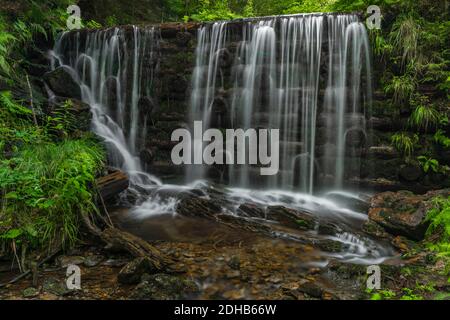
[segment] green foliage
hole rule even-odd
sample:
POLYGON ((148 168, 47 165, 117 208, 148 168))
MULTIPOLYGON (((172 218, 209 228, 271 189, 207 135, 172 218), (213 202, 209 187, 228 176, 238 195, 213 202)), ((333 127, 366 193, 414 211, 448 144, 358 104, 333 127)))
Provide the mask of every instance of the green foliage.
POLYGON ((389 34, 390 41, 393 47, 400 54, 402 58, 402 62, 405 66, 407 62, 411 61, 415 63, 421 58, 422 54, 419 50, 419 46, 418 44, 421 27, 421 20, 411 13, 408 13, 397 18, 392 27, 390 35, 389 34))
POLYGON ((429 237, 435 234, 439 234, 439 239, 429 244, 429 248, 440 253, 440 255, 450 257, 450 197, 446 198, 441 197, 437 197, 432 200, 433 208, 427 214, 427 220, 430 224, 427 230, 426 235, 429 237))
POLYGON ((292 4, 285 10, 284 9, 283 13, 288 14, 303 13, 322 12, 326 12, 330 11, 331 7, 330 6, 336 1, 332 0, 303 0, 301 1, 296 1, 292 4))
POLYGON ((7 31, 7 24, 0 14, 0 80, 10 76, 12 67, 10 62, 8 58, 10 52, 13 45, 18 39, 13 35, 7 31))
POLYGON ((450 146, 450 138, 447 137, 442 129, 438 129, 440 130, 437 130, 433 137, 435 142, 445 147, 445 148, 449 148, 450 146))
POLYGON ((227 0, 222 0, 218 1, 214 0, 200 0, 201 8, 199 12, 191 15, 190 19, 194 21, 210 21, 223 20, 227 20, 236 19, 242 16, 233 12, 230 8, 227 0))
POLYGON ((93 20, 90 20, 85 23, 83 23, 84 27, 88 28, 89 29, 98 29, 102 28, 102 25, 99 23, 93 20))
POLYGON ((438 110, 436 110, 434 106, 429 103, 428 97, 419 95, 412 99, 411 105, 416 106, 414 110, 409 119, 409 125, 427 131, 431 128, 436 128, 443 120, 438 110))
POLYGON ((368 293, 372 293, 370 300, 387 300, 394 299, 396 295, 392 290, 379 290, 373 293, 371 292, 368 293))
POLYGON ((411 156, 415 148, 415 145, 419 142, 419 138, 417 134, 411 134, 404 132, 399 132, 394 134, 391 138, 391 142, 397 150, 398 151, 403 155, 407 157, 411 156))
POLYGON ((102 167, 103 151, 92 140, 85 138, 80 140, 67 140, 60 143, 42 143, 38 145, 29 145, 24 147, 17 156, 10 159, 4 159, 0 161, 0 185, 2 206, 0 212, 0 237, 5 240, 14 239, 20 242, 26 242, 33 246, 72 245, 77 238, 79 213, 83 214, 95 212, 96 208, 89 189, 94 181, 95 173, 102 167))
POLYGON ((409 288, 402 288, 402 292, 404 293, 400 299, 401 300, 423 300, 423 298, 421 295, 414 293, 414 290, 409 288))
POLYGON ((391 81, 391 82, 386 85, 385 88, 386 93, 392 94, 392 100, 394 104, 398 105, 409 101, 411 96, 415 90, 417 85, 415 78, 407 74, 400 76, 394 76, 391 81))
POLYGON ((439 172, 439 164, 438 160, 424 156, 420 156, 416 158, 419 162, 424 172, 427 173, 431 170, 431 171, 436 173, 439 172))
POLYGON ((52 110, 51 114, 47 116, 45 127, 47 133, 55 137, 62 138, 68 138, 70 134, 75 131, 76 127, 77 120, 75 116, 71 111, 73 104, 71 100, 66 100, 62 105, 58 105, 52 110))

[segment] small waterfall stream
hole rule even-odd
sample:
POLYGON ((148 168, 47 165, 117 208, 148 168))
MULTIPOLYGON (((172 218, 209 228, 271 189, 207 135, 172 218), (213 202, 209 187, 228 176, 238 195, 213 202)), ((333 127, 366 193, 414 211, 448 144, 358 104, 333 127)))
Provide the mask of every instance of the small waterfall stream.
MULTIPOLYGON (((177 205, 188 193, 208 198, 211 191, 224 198, 220 200, 223 213, 238 215, 241 204, 252 203, 266 209, 270 206, 283 206, 314 213, 317 217, 359 226, 367 219, 366 215, 316 195, 318 180, 326 181, 326 189, 344 190, 346 179, 359 175, 359 152, 366 136, 366 116, 370 109, 371 90, 369 48, 366 30, 355 15, 324 15, 313 14, 252 19, 238 22, 220 22, 205 24, 198 29, 194 68, 192 72, 189 109, 186 113, 188 127, 198 120, 203 121, 203 130, 210 128, 269 128, 280 129, 280 173, 263 180, 255 179, 255 165, 228 165, 218 190, 210 181, 206 164, 186 166, 185 185, 165 185, 155 176, 156 172, 144 172, 139 156, 140 150, 144 147, 152 121, 152 112, 159 98, 154 81, 159 77, 160 41, 159 29, 152 27, 127 27, 85 32, 80 31, 61 34, 53 50, 52 69, 65 68, 80 85, 83 101, 90 105, 92 113, 92 130, 104 140, 108 149, 109 163, 127 172, 135 192, 140 194, 140 198, 130 209, 130 217, 138 220, 163 214, 175 214, 177 205)), ((344 231, 332 239, 341 242, 349 248, 335 257, 364 263, 383 260, 390 252, 371 240, 344 231)), ((194 148, 203 148, 203 141, 193 141, 194 148)), ((319 236, 314 232, 309 236, 319 236)))
POLYGON ((92 123, 92 130, 105 140, 111 165, 121 168, 129 174, 132 183, 143 185, 161 184, 157 178, 143 171, 137 152, 145 140, 151 108, 147 104, 153 100, 152 89, 152 84, 157 61, 158 47, 158 38, 154 27, 141 29, 133 26, 131 40, 126 35, 127 30, 118 28, 109 29, 85 34, 79 32, 75 34, 75 40, 71 38, 66 40, 68 33, 63 33, 57 41, 53 53, 52 69, 59 67, 67 68, 80 85, 83 101, 90 105, 93 116, 92 123), (131 49, 132 55, 127 55, 128 47, 131 49), (80 37, 85 37, 82 42, 80 37))
MULTIPOLYGON (((281 130, 280 152, 281 164, 280 173, 265 180, 259 187, 289 190, 310 193, 314 193, 316 176, 320 174, 332 176, 331 187, 342 189, 345 177, 358 176, 359 158, 350 136, 366 135, 365 117, 371 101, 370 63, 368 37, 365 28, 356 15, 299 15, 295 16, 253 19, 243 24, 242 29, 236 33, 235 25, 229 22, 219 22, 206 25, 199 29, 195 71, 192 80, 191 120, 202 120, 205 128, 219 122, 214 109, 225 102, 229 106, 228 123, 221 124, 233 128, 276 128, 281 130), (232 60, 231 74, 224 80, 224 71, 227 66, 227 60, 232 60), (319 77, 325 69, 326 79, 319 77), (322 154, 318 156, 315 151, 322 148, 322 154), (320 134, 321 141, 317 141, 320 134)), ((243 187, 254 187, 250 182, 254 177, 252 165, 229 166, 229 185, 243 187)), ((196 169, 196 174, 188 175, 192 179, 204 178, 206 168, 196 169)))

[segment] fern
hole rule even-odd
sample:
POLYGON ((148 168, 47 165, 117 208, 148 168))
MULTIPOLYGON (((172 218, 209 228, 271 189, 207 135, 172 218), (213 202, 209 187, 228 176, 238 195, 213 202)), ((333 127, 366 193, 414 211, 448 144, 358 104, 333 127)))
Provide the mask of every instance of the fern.
POLYGON ((385 88, 385 92, 392 95, 392 102, 397 105, 409 101, 411 97, 417 86, 417 83, 415 78, 408 74, 401 76, 394 76, 389 84, 385 88))
POLYGON ((443 255, 450 256, 450 196, 446 199, 442 197, 437 197, 432 200, 434 208, 428 211, 426 219, 430 224, 427 230, 426 235, 431 236, 436 233, 439 234, 439 240, 434 243, 430 244, 430 248, 443 254, 443 255))
POLYGON ((391 142, 396 149, 403 155, 408 157, 411 156, 414 151, 415 147, 415 146, 418 142, 419 138, 417 134, 410 135, 410 134, 404 132, 400 132, 395 134, 391 136, 391 142))

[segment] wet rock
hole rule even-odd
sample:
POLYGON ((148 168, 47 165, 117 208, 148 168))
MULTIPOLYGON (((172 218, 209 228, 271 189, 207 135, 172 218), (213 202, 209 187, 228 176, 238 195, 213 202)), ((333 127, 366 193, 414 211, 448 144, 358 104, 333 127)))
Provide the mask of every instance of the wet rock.
POLYGON ((423 172, 421 168, 419 166, 413 165, 404 165, 400 167, 398 174, 400 178, 404 180, 409 182, 413 182, 418 180, 423 176, 423 172))
POLYGON ((141 150, 139 155, 142 162, 146 164, 150 164, 153 162, 154 156, 153 152, 149 149, 148 148, 141 150))
POLYGON ((401 252, 404 253, 410 252, 417 246, 414 242, 407 239, 406 238, 401 236, 397 236, 391 240, 391 244, 397 249, 401 252))
POLYGON ((331 193, 327 194, 326 198, 346 207, 347 208, 352 209, 358 212, 363 213, 367 213, 370 205, 369 200, 370 202, 370 197, 366 196, 362 194, 356 195, 349 194, 336 192, 337 193, 331 193))
POLYGON ((83 264, 87 267, 94 267, 100 264, 104 259, 105 258, 101 255, 92 255, 85 257, 83 264))
POLYGON ((341 252, 343 249, 343 245, 341 242, 328 239, 324 239, 326 240, 320 240, 317 244, 317 245, 322 251, 331 252, 341 252))
POLYGON ((330 275, 332 279, 341 280, 346 280, 350 279, 359 287, 363 282, 358 280, 361 278, 366 278, 367 266, 358 264, 346 263, 334 260, 327 265, 328 270, 327 271, 330 275))
POLYGON ((57 259, 58 265, 63 268, 64 268, 70 265, 79 265, 84 263, 85 258, 81 256, 59 256, 57 259))
POLYGON ((278 221, 281 224, 292 228, 299 229, 307 230, 314 229, 315 225, 315 221, 311 216, 307 214, 293 209, 287 208, 283 206, 269 206, 267 209, 267 219, 278 221))
POLYGON ((176 211, 180 214, 185 216, 198 217, 205 217, 210 218, 222 212, 221 207, 212 201, 207 199, 199 198, 186 198, 181 201, 177 206, 176 211))
POLYGON ((112 267, 122 267, 128 263, 128 260, 118 258, 120 259, 109 259, 103 262, 102 265, 112 267))
POLYGON ((239 206, 239 210, 242 215, 250 217, 265 218, 265 213, 263 209, 254 204, 248 203, 244 203, 239 206))
POLYGON ((69 290, 64 282, 64 281, 52 277, 45 280, 43 286, 43 291, 49 293, 59 296, 63 296, 71 292, 71 290, 69 290))
POLYGON ((229 267, 235 270, 239 270, 240 268, 240 260, 238 256, 234 256, 227 262, 229 263, 227 263, 229 267))
POLYGON ((372 156, 378 159, 388 160, 391 159, 398 158, 399 156, 398 152, 391 146, 373 146, 369 148, 369 156, 372 156))
POLYGON ((312 281, 309 281, 304 283, 299 286, 298 291, 299 291, 308 295, 311 297, 316 298, 322 298, 322 295, 324 291, 318 284, 312 281))
POLYGON ((429 224, 425 219, 428 211, 433 208, 432 198, 438 195, 446 197, 450 196, 450 189, 445 189, 441 190, 428 192, 424 195, 416 195, 408 191, 390 192, 386 192, 375 195, 371 200, 371 207, 369 210, 369 219, 381 226, 388 232, 396 236, 401 235, 414 240, 422 240, 429 224))
POLYGON ((187 32, 178 32, 176 35, 176 40, 175 40, 178 46, 185 47, 189 44, 190 41, 193 37, 191 33, 187 32))
POLYGON ((390 234, 385 231, 385 229, 373 221, 369 220, 363 224, 362 229, 363 231, 369 235, 373 236, 377 238, 388 239, 393 238, 390 234))
POLYGON ((320 222, 319 226, 318 227, 318 233, 322 235, 336 235, 341 229, 336 225, 332 223, 328 222, 320 222))
POLYGON ((135 284, 139 283, 142 275, 146 274, 150 274, 158 272, 159 270, 149 259, 144 257, 139 257, 141 258, 137 258, 130 262, 121 269, 118 275, 118 282, 122 284, 135 284))
POLYGON ((65 97, 74 98, 81 100, 81 91, 80 87, 75 79, 76 77, 71 70, 66 67, 61 67, 55 68, 55 70, 45 73, 43 77, 45 81, 53 92, 57 95, 65 97))
POLYGON ((33 287, 31 287, 24 289, 22 292, 23 297, 26 298, 33 298, 39 295, 39 290, 33 287))
POLYGON ((130 297, 131 299, 140 300, 177 300, 193 296, 199 292, 198 286, 191 280, 181 277, 164 274, 160 274, 148 275, 146 274, 142 276, 141 281, 133 290, 130 297))

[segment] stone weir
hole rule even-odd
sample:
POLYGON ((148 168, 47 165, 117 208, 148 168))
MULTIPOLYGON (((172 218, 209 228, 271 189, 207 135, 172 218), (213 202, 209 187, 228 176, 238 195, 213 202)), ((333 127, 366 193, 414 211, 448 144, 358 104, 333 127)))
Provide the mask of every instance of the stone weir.
MULTIPOLYGON (((276 181, 259 181, 253 174, 255 166, 228 168, 224 166, 211 166, 204 169, 206 177, 242 185, 252 180, 267 187, 295 187, 307 192, 325 185, 335 187, 361 186, 381 190, 410 189, 414 191, 424 191, 434 185, 439 185, 439 181, 431 181, 429 186, 423 186, 422 175, 409 168, 403 167, 401 158, 389 144, 389 137, 396 129, 390 115, 378 112, 373 116, 371 73, 368 46, 364 43, 365 31, 361 24, 349 31, 348 26, 361 20, 357 15, 320 14, 256 18, 214 23, 170 23, 140 26, 122 26, 108 29, 71 31, 63 35, 55 51, 64 64, 72 65, 76 73, 68 72, 77 82, 89 72, 76 70, 86 68, 86 63, 79 63, 80 56, 86 55, 90 59, 107 46, 114 52, 97 61, 99 70, 105 74, 103 78, 89 77, 83 80, 93 93, 93 81, 98 81, 102 98, 92 100, 94 104, 107 104, 108 114, 123 131, 123 139, 133 157, 138 158, 144 170, 164 179, 179 179, 187 175, 185 167, 172 164, 170 154, 175 143, 170 140, 173 129, 190 128, 193 120, 207 120, 208 127, 225 128, 248 127, 265 127, 280 128, 280 174, 276 181), (98 50, 93 50, 89 55, 81 49, 97 42, 98 50), (109 77, 106 69, 110 68, 115 77, 109 77), (107 42, 110 37, 117 37, 117 42, 107 42), (360 41, 352 41, 352 37, 361 37, 360 41), (316 18, 313 22, 301 17, 316 18), (254 55, 259 51, 264 51, 264 55, 254 55), (248 105, 253 107, 241 113, 248 105)), ((46 81, 57 96, 79 99, 83 94, 76 90, 58 92, 58 79, 68 83, 57 64, 46 81)), ((380 105, 385 97, 375 94, 375 104, 380 105)), ((112 159, 113 163, 119 164, 124 159, 112 159)))

